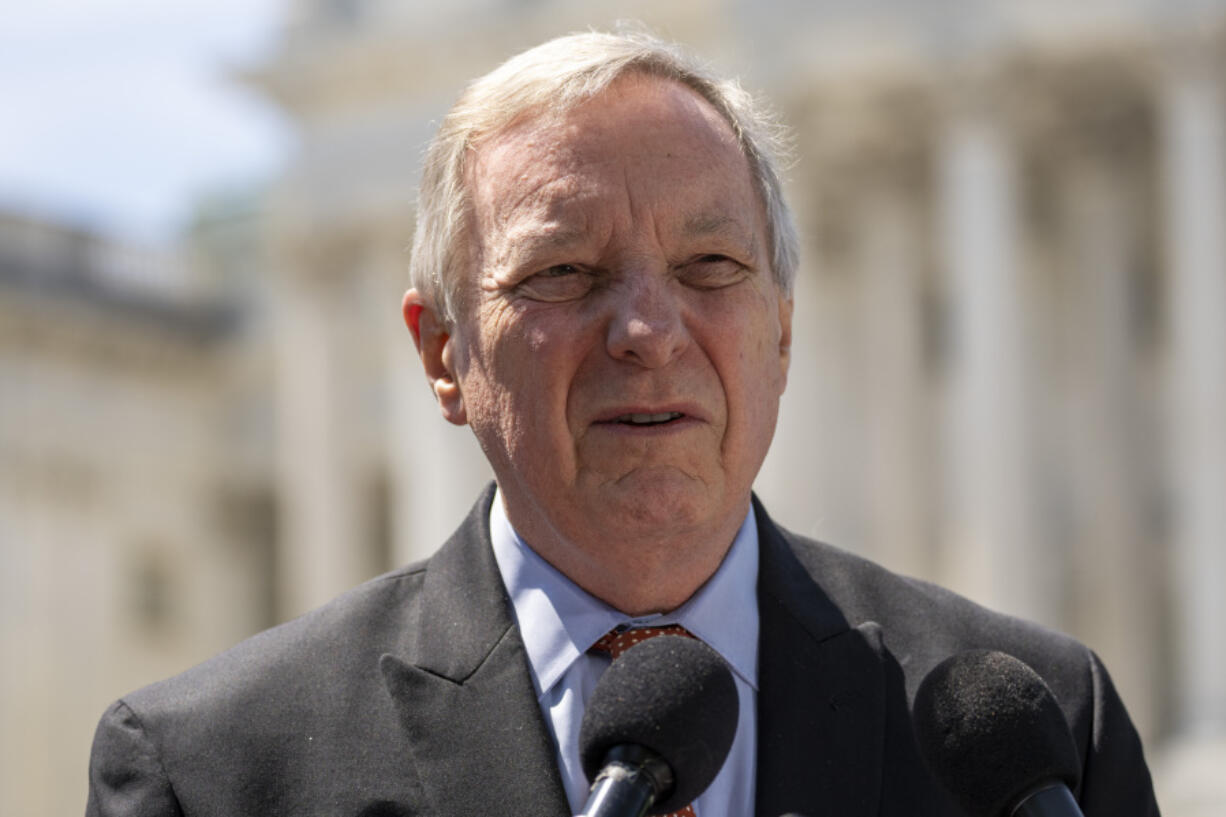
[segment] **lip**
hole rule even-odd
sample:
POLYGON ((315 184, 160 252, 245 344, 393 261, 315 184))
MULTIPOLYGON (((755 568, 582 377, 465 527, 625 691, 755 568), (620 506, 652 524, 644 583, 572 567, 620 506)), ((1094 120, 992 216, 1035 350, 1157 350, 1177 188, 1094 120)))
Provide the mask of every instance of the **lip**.
POLYGON ((609 429, 633 433, 642 432, 659 432, 689 427, 697 423, 706 422, 706 414, 699 405, 691 403, 668 403, 666 404, 632 404, 616 406, 599 412, 592 425, 609 429), (645 416, 671 415, 680 415, 668 422, 637 425, 622 421, 626 418, 634 415, 645 416))

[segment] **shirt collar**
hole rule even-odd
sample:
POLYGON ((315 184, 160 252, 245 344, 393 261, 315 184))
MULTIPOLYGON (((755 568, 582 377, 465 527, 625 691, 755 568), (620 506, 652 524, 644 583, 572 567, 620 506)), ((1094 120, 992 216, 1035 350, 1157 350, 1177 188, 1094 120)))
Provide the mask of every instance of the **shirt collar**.
POLYGON ((500 492, 495 497, 489 519, 494 555, 511 600, 532 670, 538 697, 548 691, 598 638, 619 625, 644 626, 678 623, 716 650, 739 676, 756 691, 759 622, 756 592, 758 568, 758 542, 756 521, 752 505, 718 571, 683 605, 671 613, 631 618, 592 596, 539 556, 515 531, 505 513, 500 492))

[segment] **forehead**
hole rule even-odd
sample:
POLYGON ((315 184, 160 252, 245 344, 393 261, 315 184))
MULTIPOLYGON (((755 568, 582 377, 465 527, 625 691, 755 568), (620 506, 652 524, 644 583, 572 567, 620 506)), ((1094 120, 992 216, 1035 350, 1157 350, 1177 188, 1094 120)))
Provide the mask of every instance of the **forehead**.
MULTIPOLYGON (((638 75, 622 77, 599 94, 566 111, 538 113, 519 120, 478 147, 466 177, 481 231, 499 226, 503 219, 529 212, 548 217, 585 208, 615 189, 633 206, 665 203, 676 209, 679 217, 692 221, 726 217, 718 210, 744 207, 746 194, 756 200, 749 164, 732 129, 719 113, 694 91, 675 81, 638 75)), ((750 205, 746 220, 751 221, 758 206, 750 205)))

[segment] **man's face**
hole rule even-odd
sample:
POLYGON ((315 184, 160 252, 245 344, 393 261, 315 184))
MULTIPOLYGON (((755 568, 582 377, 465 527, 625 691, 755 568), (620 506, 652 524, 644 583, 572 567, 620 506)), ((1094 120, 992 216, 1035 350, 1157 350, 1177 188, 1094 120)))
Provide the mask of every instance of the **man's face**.
POLYGON ((496 473, 512 522, 530 541, 551 538, 581 547, 612 535, 666 534, 710 526, 735 529, 746 511, 750 487, 771 441, 787 371, 791 304, 773 282, 763 208, 731 128, 697 95, 675 82, 631 76, 565 115, 531 118, 490 139, 476 153, 466 175, 473 206, 468 229, 471 278, 460 283, 459 317, 441 355, 456 392, 443 408, 450 420, 470 423, 496 473))

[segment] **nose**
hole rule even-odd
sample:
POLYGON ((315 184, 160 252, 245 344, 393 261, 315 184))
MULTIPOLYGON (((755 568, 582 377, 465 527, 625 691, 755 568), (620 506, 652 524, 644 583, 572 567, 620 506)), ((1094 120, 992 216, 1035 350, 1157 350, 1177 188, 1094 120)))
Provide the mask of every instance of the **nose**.
POLYGON ((645 274, 636 276, 615 288, 613 314, 608 330, 607 341, 608 354, 615 359, 636 363, 647 368, 660 368, 676 358, 686 346, 689 336, 685 322, 682 295, 666 276, 645 274))

